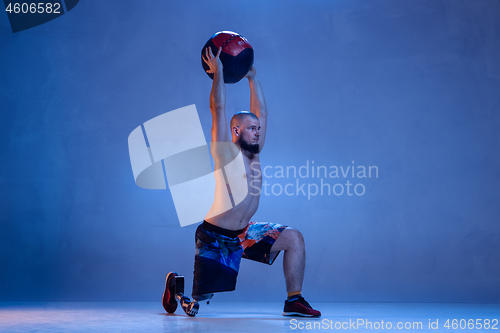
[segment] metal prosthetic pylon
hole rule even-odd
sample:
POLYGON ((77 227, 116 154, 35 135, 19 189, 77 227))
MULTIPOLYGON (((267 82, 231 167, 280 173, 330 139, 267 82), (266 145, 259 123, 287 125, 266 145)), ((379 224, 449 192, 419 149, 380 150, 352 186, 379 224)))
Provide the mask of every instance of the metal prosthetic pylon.
POLYGON ((193 317, 198 313, 199 307, 198 302, 194 300, 192 301, 186 296, 184 294, 184 276, 175 276, 175 299, 179 302, 181 306, 184 311, 188 316, 193 317))

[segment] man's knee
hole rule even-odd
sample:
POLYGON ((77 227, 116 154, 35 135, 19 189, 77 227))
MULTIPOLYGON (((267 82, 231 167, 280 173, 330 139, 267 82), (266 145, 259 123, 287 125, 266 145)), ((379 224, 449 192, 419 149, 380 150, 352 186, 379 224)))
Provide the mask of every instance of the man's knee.
POLYGON ((289 244, 293 247, 298 248, 304 247, 304 239, 302 233, 298 230, 294 228, 288 227, 284 230, 287 232, 287 240, 289 244))

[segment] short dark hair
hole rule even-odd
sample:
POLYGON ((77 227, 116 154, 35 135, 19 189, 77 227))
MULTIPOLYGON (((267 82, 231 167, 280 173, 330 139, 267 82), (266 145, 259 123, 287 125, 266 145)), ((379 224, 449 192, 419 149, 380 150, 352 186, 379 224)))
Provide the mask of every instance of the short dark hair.
POLYGON ((245 117, 249 116, 254 118, 258 120, 258 117, 254 114, 248 111, 242 111, 235 113, 230 122, 230 129, 232 130, 233 127, 238 125, 242 122, 245 117))

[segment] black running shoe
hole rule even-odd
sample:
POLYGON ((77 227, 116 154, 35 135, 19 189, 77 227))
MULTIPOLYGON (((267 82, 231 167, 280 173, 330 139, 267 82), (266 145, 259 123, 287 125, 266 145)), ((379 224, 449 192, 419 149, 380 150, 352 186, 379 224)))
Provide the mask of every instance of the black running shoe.
POLYGON ((176 286, 175 277, 178 274, 175 272, 169 272, 166 277, 165 288, 164 292, 162 296, 162 304, 164 308, 167 313, 173 313, 177 310, 178 303, 175 297, 176 286))
POLYGON ((285 316, 294 316, 315 317, 321 317, 321 312, 313 309, 307 301, 300 295, 298 295, 290 300, 286 300, 285 302, 283 314, 285 316))

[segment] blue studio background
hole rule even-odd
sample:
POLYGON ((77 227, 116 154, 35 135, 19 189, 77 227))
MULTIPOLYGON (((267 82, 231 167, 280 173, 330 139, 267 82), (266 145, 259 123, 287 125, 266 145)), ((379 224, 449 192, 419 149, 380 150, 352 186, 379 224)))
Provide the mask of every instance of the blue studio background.
MULTIPOLYGON (((480 302, 500 302, 500 207, 497 203, 500 195, 500 93, 500 3, 494 0, 352 1, 81 1, 72 11, 48 23, 13 34, 6 14, 0 14, 0 300, 113 300, 160 301, 166 273, 175 270, 186 276, 187 292, 191 293, 195 225, 180 228, 169 190, 144 190, 134 183, 126 140, 133 129, 159 114, 196 103, 207 142, 210 138, 211 117, 208 106, 211 81, 201 69, 200 50, 211 34, 221 30, 237 31, 249 39, 255 51, 255 63, 267 100, 270 121, 266 145, 261 157, 264 166, 320 166, 378 166, 378 177, 325 179, 329 184, 362 183, 366 190, 363 195, 263 195, 255 220, 288 224, 301 230, 306 239, 307 263, 303 294, 311 301, 480 302)), ((214 301, 244 300, 282 301, 286 295, 280 257, 273 266, 243 261, 236 292, 217 295, 214 301)), ((227 114, 249 109, 248 82, 227 86, 227 114)), ((284 186, 297 180, 272 178, 267 182, 284 186)), ((320 184, 318 179, 298 179, 302 182, 320 184)))

